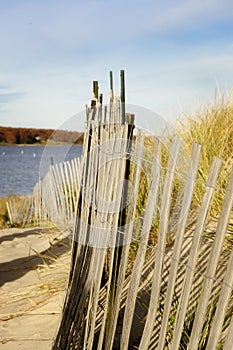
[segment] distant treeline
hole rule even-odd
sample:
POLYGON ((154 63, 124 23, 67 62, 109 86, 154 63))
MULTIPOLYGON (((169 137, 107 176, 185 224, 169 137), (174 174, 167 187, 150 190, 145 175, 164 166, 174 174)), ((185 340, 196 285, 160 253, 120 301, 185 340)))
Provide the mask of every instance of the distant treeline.
POLYGON ((0 125, 0 143, 3 144, 45 144, 48 140, 55 143, 68 143, 83 144, 83 138, 84 134, 80 132, 63 130, 43 129, 28 128, 24 128, 2 127, 0 125))

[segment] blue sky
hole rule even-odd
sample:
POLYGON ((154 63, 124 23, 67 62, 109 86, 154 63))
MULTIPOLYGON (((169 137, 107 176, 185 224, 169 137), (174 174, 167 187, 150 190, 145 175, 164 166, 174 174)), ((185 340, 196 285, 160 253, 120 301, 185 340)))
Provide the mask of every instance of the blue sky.
MULTIPOLYGON (((166 119, 173 121, 180 116, 181 110, 192 111, 200 104, 207 104, 214 96, 216 86, 219 94, 231 90, 233 83, 233 0, 186 0, 181 1, 123 0, 114 1, 106 0, 93 1, 85 0, 0 0, 0 50, 0 125, 34 127, 57 128, 69 118, 83 110, 85 105, 90 100, 92 80, 98 80, 106 102, 108 102, 109 71, 113 70, 117 90, 120 69, 125 68, 126 74, 127 102, 145 107, 156 112, 166 119)), ((77 123, 77 129, 83 128, 84 122, 81 116, 77 123)))

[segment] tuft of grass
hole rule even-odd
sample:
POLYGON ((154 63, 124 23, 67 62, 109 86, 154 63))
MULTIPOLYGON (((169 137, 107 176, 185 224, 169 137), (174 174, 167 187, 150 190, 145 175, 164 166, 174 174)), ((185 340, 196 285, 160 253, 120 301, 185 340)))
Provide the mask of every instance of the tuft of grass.
POLYGON ((193 142, 199 142, 202 146, 201 158, 195 193, 195 205, 199 206, 201 203, 205 185, 213 158, 218 157, 223 160, 223 165, 219 177, 215 196, 211 213, 212 217, 218 217, 230 173, 233 163, 233 89, 226 97, 224 94, 220 100, 216 98, 207 107, 203 107, 192 116, 185 113, 182 116, 178 121, 178 126, 175 126, 175 130, 184 142, 184 146, 187 152, 190 154, 193 142))
MULTIPOLYGON (((215 99, 208 107, 203 107, 192 116, 184 113, 174 128, 183 141, 182 147, 186 154, 191 155, 192 146, 194 142, 199 142, 202 146, 201 158, 199 167, 191 210, 192 218, 195 222, 197 212, 202 202, 206 183, 214 156, 221 158, 223 162, 218 181, 210 213, 211 230, 205 231, 205 237, 209 240, 213 240, 216 230, 216 226, 221 209, 233 163, 233 91, 227 96, 222 96, 221 100, 215 99)), ((199 346, 200 349, 205 349, 209 338, 210 328, 212 324, 215 313, 219 295, 218 293, 212 297, 206 313, 199 346)), ((191 336, 195 312, 189 313, 186 318, 180 344, 180 349, 187 349, 188 344, 191 336)), ((225 242, 225 247, 231 250, 233 246, 233 210, 228 229, 225 242)), ((175 178, 172 198, 171 209, 175 208, 177 196, 179 196, 179 188, 180 178, 175 178)), ((223 330, 226 330, 229 326, 230 318, 232 314, 232 303, 231 301, 224 321, 223 330)), ((167 165, 168 154, 165 147, 162 151, 162 157, 161 164, 165 169, 167 165)), ((157 227, 156 222, 153 225, 150 238, 156 242, 157 227)), ((175 316, 170 314, 169 335, 172 339, 173 325, 175 316)), ((139 191, 139 207, 144 205, 144 198, 139 191)), ((217 349, 222 348, 222 338, 218 345, 217 349)), ((169 138, 174 135, 168 135, 167 141, 169 145, 169 138)), ((139 184, 145 184, 142 180, 139 184)), ((179 170, 182 169, 182 162, 179 170)))
MULTIPOLYGON (((0 303, 3 308, 3 312, 0 310, 0 320, 7 320, 27 313, 42 305, 46 304, 52 297, 60 292, 64 292, 67 285, 68 272, 69 272, 70 255, 69 251, 61 256, 58 256, 50 251, 45 254, 34 251, 37 256, 41 258, 41 264, 35 266, 38 278, 38 281, 31 284, 27 284, 16 289, 6 293, 1 293, 0 298, 0 303)), ((65 245, 65 243, 57 242, 56 245, 65 245)))
POLYGON ((0 229, 2 229, 10 226, 10 222, 7 210, 6 203, 14 200, 17 206, 18 205, 21 203, 21 197, 19 196, 13 195, 9 195, 11 196, 4 197, 0 197, 0 229))

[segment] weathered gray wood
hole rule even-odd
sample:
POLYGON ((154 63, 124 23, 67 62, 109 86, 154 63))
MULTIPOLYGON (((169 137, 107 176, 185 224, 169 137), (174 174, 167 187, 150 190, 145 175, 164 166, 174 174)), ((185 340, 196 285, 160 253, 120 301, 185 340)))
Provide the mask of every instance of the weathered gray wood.
MULTIPOLYGON (((110 189, 112 188, 113 182, 112 184, 113 174, 111 174, 116 172, 111 168, 115 165, 109 161, 109 155, 106 151, 106 145, 104 148, 107 138, 107 129, 102 130, 103 136, 103 143, 102 147, 100 151, 100 159, 102 164, 102 161, 104 165, 103 172, 106 176, 106 185, 101 181, 100 192, 96 193, 101 201, 101 192, 103 192, 103 199, 107 201, 105 211, 100 201, 97 206, 100 206, 100 211, 103 211, 100 217, 100 221, 103 223, 103 227, 106 229, 106 233, 109 240, 111 232, 112 215, 108 215, 108 211, 109 207, 108 202, 110 205, 111 199, 111 193, 110 189)), ((108 309, 105 306, 105 308, 102 320, 102 324, 99 337, 98 344, 98 349, 103 349, 103 343, 104 339, 105 329, 107 314, 108 309)), ((110 254, 109 273, 107 285, 106 299, 106 305, 109 299, 110 287, 110 281, 112 274, 112 261, 113 251, 111 250, 110 254)), ((112 141, 108 150, 110 154, 113 153, 114 145, 112 141)))
POLYGON ((231 349, 233 342, 233 316, 232 314, 231 320, 228 331, 228 333, 223 346, 223 350, 227 350, 231 349))
MULTIPOLYGON (((81 210, 78 218, 79 224, 79 228, 77 227, 82 244, 85 243, 85 233, 87 225, 91 225, 88 229, 89 235, 86 245, 94 245, 92 249, 84 247, 83 251, 90 251, 91 255, 85 252, 85 256, 88 258, 87 263, 89 267, 88 271, 83 274, 76 262, 73 263, 72 268, 73 272, 70 279, 70 285, 68 289, 70 297, 66 299, 64 314, 75 308, 77 308, 72 297, 78 281, 85 286, 81 295, 79 291, 80 299, 79 304, 79 314, 84 307, 81 301, 84 301, 85 307, 87 311, 83 327, 81 321, 80 315, 76 318, 75 327, 79 333, 84 331, 84 338, 81 334, 80 343, 85 348, 91 349, 94 336, 96 311, 97 307, 100 281, 104 260, 97 245, 95 249, 95 244, 100 245, 102 237, 98 237, 98 229, 95 225, 99 223, 102 215, 98 218, 98 209, 96 201, 97 194, 103 195, 102 191, 106 192, 109 197, 108 205, 117 200, 116 212, 107 211, 107 216, 113 229, 117 225, 121 197, 118 192, 122 192, 115 187, 117 183, 123 184, 123 179, 124 167, 119 166, 123 159, 114 160, 110 154, 110 160, 114 166, 110 168, 111 173, 108 179, 110 188, 106 187, 106 182, 103 187, 103 181, 98 181, 98 165, 99 167, 98 150, 96 155, 95 150, 99 143, 96 123, 100 123, 98 113, 93 115, 93 119, 90 125, 91 134, 90 135, 90 141, 86 143, 88 156, 85 162, 83 175, 84 183, 83 181, 84 191, 81 200, 81 210), (88 302, 85 301, 85 295, 89 297, 88 302), (100 269, 100 273, 96 269, 97 265, 100 269), (80 325, 82 330, 78 330, 80 325), (85 275, 86 281, 84 280, 85 275)), ((59 331, 57 340, 66 347, 71 345, 72 331, 69 335, 68 339, 64 341, 64 338, 59 331)), ((123 129, 119 124, 120 130, 119 138, 124 140, 127 136, 127 125, 123 129)), ((108 131, 110 139, 114 139, 114 130, 116 138, 118 135, 112 124, 108 131)), ((120 145, 118 140, 116 147, 122 152, 120 145)), ((80 258, 84 259, 83 252, 80 258)), ((114 236, 111 243, 114 244, 114 236)), ((73 255, 73 261, 75 261, 75 255, 73 255)), ((107 221, 103 224, 106 226, 107 221)))
POLYGON ((66 181, 66 185, 68 189, 69 199, 69 215, 68 222, 73 222, 73 211, 74 199, 73 201, 74 195, 74 185, 73 187, 74 180, 72 174, 70 163, 66 161, 65 163, 64 161, 64 169, 66 181))
POLYGON ((62 180, 62 188, 64 192, 65 196, 66 210, 66 214, 69 219, 70 216, 70 211, 69 202, 69 198, 68 189, 67 189, 65 173, 64 169, 64 165, 65 164, 61 163, 59 164, 59 168, 62 180))
MULTIPOLYGON (((89 305, 91 305, 91 317, 88 315, 86 316, 90 318, 90 326, 88 330, 86 326, 86 334, 88 335, 84 343, 87 349, 92 349, 93 341, 94 339, 95 325, 99 295, 100 286, 105 257, 106 251, 106 247, 101 248, 101 241, 102 237, 101 236, 102 232, 101 228, 101 221, 97 219, 99 212, 95 202, 95 208, 97 211, 95 216, 92 216, 92 220, 94 221, 94 226, 91 230, 93 235, 93 243, 95 244, 95 248, 92 262, 94 271, 93 279, 95 283, 93 291, 93 297, 89 300, 89 305)), ((97 165, 98 168, 96 172, 96 180, 99 175, 100 170, 101 171, 100 167, 102 166, 104 167, 103 176, 106 176, 105 170, 106 164, 103 158, 106 155, 101 154, 101 158, 99 155, 99 148, 97 148, 98 155, 94 155, 100 159, 97 165)), ((96 190, 94 194, 95 201, 97 196, 97 191, 99 196, 103 196, 105 188, 102 181, 96 181, 97 186, 96 190)), ((96 143, 95 147, 98 145, 96 143)), ((96 140, 98 141, 98 137, 96 140)))
POLYGON ((106 349, 112 349, 115 335, 120 306, 122 295, 123 285, 127 266, 127 262, 132 234, 134 223, 134 219, 138 194, 139 185, 142 163, 144 147, 144 141, 145 135, 140 129, 137 136, 135 148, 133 149, 132 158, 131 160, 134 162, 134 171, 132 177, 132 183, 135 190, 133 198, 131 201, 130 206, 128 210, 128 218, 131 220, 125 231, 126 238, 123 244, 121 260, 119 268, 119 276, 117 281, 117 285, 116 294, 114 300, 113 314, 109 329, 109 339, 106 345, 106 349))
POLYGON ((139 348, 143 350, 148 348, 153 329, 155 316, 157 311, 157 306, 162 276, 161 275, 164 256, 165 250, 167 229, 168 227, 171 198, 175 172, 177 164, 179 154, 180 146, 180 139, 176 137, 173 142, 170 154, 168 166, 165 180, 161 204, 160 216, 160 220, 158 234, 158 243, 157 247, 155 263, 153 279, 152 284, 151 295, 149 305, 148 313, 139 348))
POLYGON ((177 316, 175 321, 174 332, 171 350, 178 350, 185 317, 187 310, 188 304, 193 278, 195 271, 195 266, 197 257, 199 250, 201 235, 203 232, 207 216, 211 202, 215 189, 217 179, 220 169, 222 163, 220 159, 215 158, 213 162, 207 182, 204 196, 195 227, 194 235, 192 245, 189 256, 187 267, 184 278, 184 284, 182 288, 182 291, 179 306, 178 304, 177 316))
POLYGON ((135 262, 133 268, 131 279, 127 296, 126 306, 124 316, 123 326, 121 340, 121 350, 128 349, 129 339, 136 301, 137 294, 141 276, 141 274, 145 258, 147 244, 152 223, 155 208, 157 200, 158 191, 160 176, 160 145, 156 144, 155 155, 153 162, 152 168, 152 172, 150 188, 146 205, 145 215, 143 224, 139 246, 135 262))
MULTIPOLYGON (((111 200, 115 201, 114 207, 109 207, 110 213, 111 213, 109 219, 111 227, 110 235, 109 240, 109 256, 109 275, 107 284, 106 303, 106 307, 103 318, 102 324, 101 331, 98 344, 98 349, 106 349, 110 340, 111 336, 110 328, 113 316, 113 311, 115 300, 114 294, 116 281, 112 278, 116 275, 115 266, 115 250, 118 250, 117 243, 117 235, 119 234, 118 229, 120 208, 121 202, 121 195, 123 192, 123 182, 125 173, 126 161, 126 149, 127 145, 128 125, 122 126, 118 123, 116 127, 123 131, 122 137, 116 139, 115 148, 114 146, 113 154, 116 153, 118 159, 113 162, 117 164, 116 172, 113 167, 111 172, 109 174, 111 191, 106 191, 112 193, 112 197, 111 200), (118 189, 116 185, 119 180, 120 189, 118 189), (122 143, 118 141, 122 139, 122 143), (103 343, 104 339, 105 335, 105 342, 103 343), (122 159, 120 155, 123 155, 122 159)), ((110 124, 110 130, 114 130, 115 126, 110 124)))
POLYGON ((52 206, 52 202, 54 205, 53 211, 54 212, 50 213, 50 220, 55 223, 59 223, 57 221, 57 217, 55 216, 59 216, 63 221, 65 218, 66 213, 64 213, 65 207, 65 202, 63 192, 62 180, 60 175, 59 172, 59 168, 57 164, 55 166, 51 166, 49 172, 49 177, 48 181, 47 190, 50 191, 44 194, 48 196, 47 201, 48 206, 52 206))
POLYGON ((166 174, 164 185, 160 173, 160 146, 156 145, 156 155, 148 174, 152 172, 151 181, 144 216, 139 219, 143 221, 137 254, 132 270, 126 277, 126 273, 130 243, 133 233, 136 204, 141 172, 140 168, 144 155, 139 140, 144 138, 143 132, 139 131, 135 143, 136 148, 132 151, 127 142, 132 139, 133 117, 125 112, 125 92, 124 73, 121 72, 121 96, 113 95, 113 87, 111 81, 111 89, 109 115, 106 107, 103 114, 102 97, 98 93, 98 83, 93 87, 94 94, 91 108, 86 108, 87 126, 84 138, 82 157, 63 164, 51 165, 47 175, 35 186, 32 196, 26 197, 18 208, 14 200, 8 203, 11 224, 20 222, 24 225, 31 223, 37 224, 47 220, 62 228, 73 228, 73 235, 70 272, 61 321, 52 350, 88 349, 109 350, 116 346, 114 342, 119 336, 118 316, 121 308, 125 308, 120 349, 128 350, 137 297, 149 287, 151 291, 148 312, 140 344, 141 350, 155 347, 162 350, 167 346, 173 350, 178 350, 186 316, 190 310, 189 299, 194 298, 191 304, 198 303, 189 349, 197 349, 204 319, 210 299, 214 294, 221 271, 225 274, 209 336, 207 350, 213 350, 227 333, 223 350, 228 350, 233 342, 233 317, 228 330, 223 335, 222 328, 231 297, 233 278, 233 253, 229 260, 227 270, 218 268, 220 264, 226 264, 227 259, 221 259, 221 251, 233 201, 233 175, 231 175, 212 249, 206 252, 200 267, 199 261, 206 245, 200 245, 203 232, 207 223, 207 219, 221 163, 219 159, 214 160, 207 183, 203 201, 197 217, 193 239, 189 234, 188 217, 200 152, 199 145, 194 145, 178 223, 174 240, 166 250, 168 224, 172 219, 170 207, 173 194, 173 183, 176 176, 180 142, 176 139, 171 150, 168 167, 162 169, 166 174), (148 248, 148 240, 155 209, 160 212, 157 248, 148 248), (132 174, 132 181, 135 188, 135 197, 124 211, 128 194, 128 185, 123 182, 132 170, 131 166, 134 158, 139 160, 132 174), (168 324, 171 313, 175 320, 171 338, 165 340, 169 330, 168 324), (159 315, 158 304, 163 292, 165 297, 163 312, 159 315), (107 266, 106 287, 101 289, 102 275, 107 266), (178 304, 176 311, 172 302, 178 286, 178 304), (201 266, 200 276, 204 277, 201 294, 197 295, 197 289, 201 287, 202 278, 197 275, 201 266), (160 189, 162 193, 162 199, 160 204, 160 189))
POLYGON ((25 227, 28 222, 29 224, 31 220, 32 208, 32 197, 31 195, 27 197, 26 196, 25 200, 27 203, 27 205, 25 207, 27 208, 25 214, 24 220, 23 221, 22 226, 25 227))
POLYGON ((189 166, 185 188, 184 193, 180 215, 179 221, 177 227, 174 246, 171 263, 169 274, 168 284, 164 309, 158 345, 158 349, 164 350, 164 345, 169 317, 175 285, 177 274, 178 266, 180 258, 182 243, 184 237, 187 220, 193 194, 195 183, 196 176, 198 168, 200 158, 201 146, 194 142, 193 146, 190 164, 189 166))
POLYGON ((121 70, 120 74, 121 80, 121 113, 122 123, 124 124, 126 120, 125 117, 126 117, 125 114, 125 77, 124 70, 121 70))
POLYGON ((211 251, 207 268, 202 288, 202 290, 197 309, 195 316, 193 327, 189 344, 187 349, 196 349, 198 345, 201 332, 205 317, 205 314, 211 292, 212 287, 216 269, 223 244, 230 215, 232 209, 233 201, 233 168, 232 170, 230 178, 223 204, 218 223, 216 232, 215 237, 211 251))
POLYGON ((46 201, 48 212, 48 216, 51 222, 55 224, 60 224, 62 223, 58 221, 58 218, 63 221, 65 218, 65 214, 63 213, 65 205, 64 206, 64 201, 62 201, 63 195, 62 181, 58 181, 58 176, 59 176, 56 165, 54 166, 50 166, 48 176, 47 175, 45 179, 46 185, 46 189, 44 193, 44 194, 47 198, 46 197, 46 201))
POLYGON ((12 217, 12 213, 9 202, 7 201, 6 200, 6 205, 9 218, 11 226, 12 225, 13 225, 14 222, 12 217))
POLYGON ((207 345, 206 350, 211 350, 216 348, 218 343, 219 338, 221 333, 222 327, 227 310, 228 303, 232 295, 233 285, 233 252, 232 250, 228 264, 227 270, 223 281, 222 283, 222 287, 217 306, 215 314, 213 323, 211 327, 210 333, 207 345))

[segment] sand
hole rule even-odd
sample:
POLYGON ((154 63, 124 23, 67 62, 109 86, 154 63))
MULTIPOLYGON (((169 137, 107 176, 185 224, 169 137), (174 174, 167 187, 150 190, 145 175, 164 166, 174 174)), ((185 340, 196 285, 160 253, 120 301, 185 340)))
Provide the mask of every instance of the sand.
POLYGON ((45 228, 20 229, 12 228, 14 229, 0 230, 0 349, 9 350, 19 349, 32 350, 41 349, 45 350, 50 349, 59 323, 69 267, 70 249, 70 240, 62 234, 57 229, 45 228))

